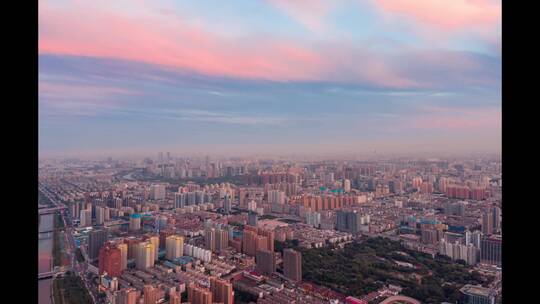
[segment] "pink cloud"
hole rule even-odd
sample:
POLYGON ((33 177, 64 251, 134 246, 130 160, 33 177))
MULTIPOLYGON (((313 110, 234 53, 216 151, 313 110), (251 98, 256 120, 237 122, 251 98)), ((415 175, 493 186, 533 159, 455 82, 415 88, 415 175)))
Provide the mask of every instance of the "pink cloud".
POLYGON ((484 0, 375 0, 376 6, 386 12, 391 13, 406 15, 421 23, 449 31, 478 27, 479 28, 491 28, 500 23, 501 17, 501 6, 500 1, 484 0))
POLYGON ((170 19, 165 22, 148 17, 144 18, 133 18, 102 10, 87 8, 85 14, 50 9, 46 7, 40 7, 40 28, 39 51, 43 54, 59 54, 119 58, 194 70, 204 73, 242 77, 278 79, 284 76, 293 79, 312 79, 314 75, 320 74, 320 68, 322 60, 318 54, 306 48, 288 41, 278 40, 264 40, 256 44, 240 45, 233 41, 225 39, 192 24, 185 23, 178 19, 170 19))
POLYGON ((262 39, 258 37, 226 38, 214 32, 210 32, 200 25, 180 16, 170 15, 165 17, 148 14, 129 14, 106 9, 107 5, 93 6, 87 3, 78 2, 67 8, 47 6, 47 2, 40 6, 39 19, 39 54, 55 54, 102 57, 137 61, 176 68, 189 69, 206 74, 258 79, 314 81, 324 80, 361 82, 380 86, 401 88, 415 85, 414 81, 396 73, 379 54, 365 50, 344 49, 340 47, 329 48, 312 45, 306 46, 297 41, 270 37, 262 39), (344 68, 349 73, 341 73, 344 68))

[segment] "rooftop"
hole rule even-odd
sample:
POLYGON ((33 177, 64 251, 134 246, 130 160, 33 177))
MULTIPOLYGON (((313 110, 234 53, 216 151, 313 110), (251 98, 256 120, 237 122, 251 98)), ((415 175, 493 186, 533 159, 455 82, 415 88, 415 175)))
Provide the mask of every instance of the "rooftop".
POLYGON ((461 292, 465 294, 479 296, 489 297, 492 295, 493 291, 492 289, 486 288, 479 286, 467 284, 460 289, 461 292))

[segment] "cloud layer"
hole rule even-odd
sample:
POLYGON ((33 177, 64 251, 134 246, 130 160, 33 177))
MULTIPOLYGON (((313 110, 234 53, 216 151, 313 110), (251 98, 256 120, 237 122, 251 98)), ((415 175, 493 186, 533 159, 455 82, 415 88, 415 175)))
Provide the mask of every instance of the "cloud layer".
POLYGON ((391 150, 397 147, 427 149, 435 143, 441 147, 441 135, 448 139, 448 146, 456 147, 465 144, 473 150, 498 150, 500 146, 500 2, 487 0, 386 0, 240 1, 225 4, 212 1, 181 2, 173 1, 47 1, 39 4, 39 55, 40 151, 50 153, 63 151, 145 149, 179 145, 181 149, 212 146, 255 147, 287 151, 287 147, 311 147, 323 139, 335 150, 360 149, 366 143, 391 150))

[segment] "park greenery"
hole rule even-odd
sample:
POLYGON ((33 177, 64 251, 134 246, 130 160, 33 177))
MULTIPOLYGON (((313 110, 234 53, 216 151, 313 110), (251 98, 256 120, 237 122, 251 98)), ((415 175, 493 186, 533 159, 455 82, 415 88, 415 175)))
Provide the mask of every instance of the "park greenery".
MULTIPOLYGON (((302 265, 303 279, 327 287, 344 294, 360 297, 389 284, 398 285, 403 288, 402 294, 418 299, 423 303, 440 303, 445 301, 454 303, 462 298, 459 289, 465 284, 480 284, 485 283, 480 274, 473 270, 469 266, 454 262, 447 258, 438 256, 434 259, 428 255, 404 248, 400 242, 378 237, 359 242, 353 242, 346 245, 343 249, 330 247, 306 249, 295 248, 302 251, 302 265), (395 261, 410 263, 413 267, 400 266, 395 261)), ((292 242, 282 245, 295 247, 292 242)))
POLYGON ((53 296, 55 304, 89 304, 93 303, 93 302, 80 277, 76 276, 73 272, 68 271, 62 276, 55 278, 53 282, 53 296))
POLYGON ((285 249, 290 248, 294 249, 298 249, 299 243, 300 242, 296 239, 292 239, 294 240, 286 240, 283 242, 275 240, 274 243, 274 250, 277 252, 282 252, 284 248, 285 249))

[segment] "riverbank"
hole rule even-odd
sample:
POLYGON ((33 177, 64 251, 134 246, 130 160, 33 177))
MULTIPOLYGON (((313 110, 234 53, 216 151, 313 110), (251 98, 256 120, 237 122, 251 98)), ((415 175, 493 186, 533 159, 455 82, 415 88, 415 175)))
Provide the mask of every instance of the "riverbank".
POLYGON ((63 232, 59 231, 63 226, 63 222, 60 215, 56 213, 53 218, 54 225, 53 240, 53 266, 61 266, 66 265, 66 261, 64 249, 63 232))

